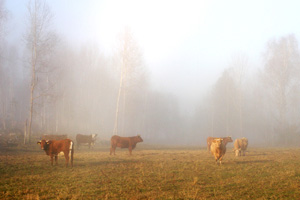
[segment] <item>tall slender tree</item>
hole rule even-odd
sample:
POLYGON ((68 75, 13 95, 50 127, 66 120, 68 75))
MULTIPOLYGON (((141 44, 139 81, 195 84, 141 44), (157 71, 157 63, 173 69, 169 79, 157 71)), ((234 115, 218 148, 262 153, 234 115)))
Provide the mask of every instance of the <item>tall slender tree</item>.
POLYGON ((29 63, 31 70, 31 75, 30 98, 30 105, 28 127, 28 140, 31 141, 32 127, 33 118, 34 110, 34 103, 37 98, 42 95, 36 96, 36 91, 37 85, 39 81, 38 72, 42 70, 45 64, 44 60, 49 54, 49 52, 53 43, 54 34, 50 29, 51 25, 52 15, 49 8, 45 2, 46 1, 42 1, 35 0, 32 2, 30 1, 28 5, 28 30, 25 35, 25 39, 29 53, 28 63, 29 63))
POLYGON ((268 42, 266 50, 264 57, 265 58, 264 71, 264 79, 266 84, 270 91, 270 102, 274 105, 272 114, 275 118, 275 124, 276 124, 274 132, 276 134, 281 138, 284 138, 285 144, 287 141, 287 135, 285 135, 287 129, 289 125, 288 118, 288 110, 290 106, 289 97, 292 93, 293 89, 297 85, 299 85, 300 78, 298 74, 300 70, 299 59, 300 61, 300 56, 298 47, 298 43, 294 35, 288 35, 281 38, 277 40, 272 40, 268 42))

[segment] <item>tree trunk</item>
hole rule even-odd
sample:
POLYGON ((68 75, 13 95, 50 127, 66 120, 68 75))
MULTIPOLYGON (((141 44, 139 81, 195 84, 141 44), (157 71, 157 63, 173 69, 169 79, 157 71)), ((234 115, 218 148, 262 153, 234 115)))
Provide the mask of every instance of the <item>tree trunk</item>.
MULTIPOLYGON (((32 77, 31 84, 30 101, 30 106, 29 121, 28 138, 30 144, 31 140, 31 135, 32 125, 33 113, 34 99, 35 81, 36 66, 37 52, 37 48, 36 27, 36 12, 34 15, 34 19, 33 26, 34 24, 33 31, 33 38, 34 40, 32 46, 31 57, 32 77)), ((35 1, 35 5, 36 6, 36 3, 35 1)), ((35 9, 37 8, 35 7, 35 9)))
MULTIPOLYGON (((123 71, 124 70, 122 70, 121 71, 120 82, 118 95, 117 102, 116 110, 115 121, 113 134, 116 135, 117 135, 118 131, 118 122, 119 108, 120 98, 123 85, 123 71)), ((123 64, 122 63, 122 68, 123 69, 123 64)))

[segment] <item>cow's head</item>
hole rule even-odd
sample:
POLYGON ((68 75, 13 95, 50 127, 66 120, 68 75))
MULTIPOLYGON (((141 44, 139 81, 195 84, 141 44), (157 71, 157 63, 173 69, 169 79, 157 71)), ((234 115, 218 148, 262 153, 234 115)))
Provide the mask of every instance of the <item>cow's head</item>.
POLYGON ((92 134, 92 139, 94 143, 96 140, 97 134, 92 134))
POLYGON ((230 137, 232 136, 229 136, 225 139, 227 139, 227 142, 233 142, 232 138, 230 137))
POLYGON ((223 141, 223 139, 219 138, 217 138, 213 140, 212 143, 216 144, 216 146, 220 147, 222 145, 223 141))
POLYGON ((43 150, 47 150, 49 146, 52 142, 51 140, 41 140, 38 142, 36 143, 41 145, 41 149, 43 150))
POLYGON ((136 142, 143 142, 143 140, 140 135, 137 135, 136 138, 136 142))

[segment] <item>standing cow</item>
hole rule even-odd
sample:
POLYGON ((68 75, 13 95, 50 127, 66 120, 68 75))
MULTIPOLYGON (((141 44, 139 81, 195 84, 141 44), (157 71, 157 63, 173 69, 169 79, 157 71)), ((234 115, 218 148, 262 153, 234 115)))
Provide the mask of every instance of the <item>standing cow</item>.
POLYGON ((226 144, 224 143, 224 139, 220 138, 216 138, 218 139, 214 139, 211 144, 210 149, 212 154, 214 155, 216 162, 216 164, 219 159, 220 165, 222 160, 222 159, 226 152, 226 144))
POLYGON ((42 140, 36 143, 41 145, 41 149, 45 151, 47 156, 48 155, 49 155, 51 159, 51 164, 53 167, 53 157, 55 157, 55 161, 56 165, 58 164, 57 159, 58 161, 58 154, 61 152, 63 152, 66 160, 66 167, 68 167, 69 159, 69 154, 71 154, 71 165, 73 168, 73 160, 74 148, 74 144, 72 140, 68 139, 63 139, 65 140, 42 140))
POLYGON ((247 148, 248 144, 248 139, 244 137, 240 139, 236 139, 234 143, 234 146, 235 156, 241 156, 243 153, 243 156, 245 156, 245 152, 247 148))
POLYGON ((78 147, 82 144, 88 144, 89 148, 89 150, 92 144, 93 146, 96 140, 97 134, 86 135, 78 134, 76 136, 76 140, 78 149, 80 148, 78 147))
MULTIPOLYGON (((212 142, 214 139, 219 139, 216 137, 208 137, 207 140, 207 150, 210 151, 210 149, 212 142)), ((233 142, 232 138, 230 137, 232 136, 226 136, 228 137, 221 137, 222 140, 223 138, 223 142, 226 146, 228 144, 226 143, 233 142)))
POLYGON ((115 135, 113 137, 112 135, 111 142, 110 154, 111 156, 113 152, 115 156, 115 151, 116 147, 124 148, 128 148, 129 150, 130 155, 132 155, 132 150, 135 148, 137 143, 139 142, 143 142, 143 139, 138 135, 139 136, 127 137, 122 137, 115 135))

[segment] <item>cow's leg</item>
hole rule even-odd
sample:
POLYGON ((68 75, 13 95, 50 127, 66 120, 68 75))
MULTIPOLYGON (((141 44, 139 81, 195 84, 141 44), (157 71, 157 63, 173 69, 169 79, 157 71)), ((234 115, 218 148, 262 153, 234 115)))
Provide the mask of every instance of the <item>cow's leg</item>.
POLYGON ((55 155, 55 164, 58 165, 58 155, 55 155))
POLYGON ((243 149, 243 156, 245 156, 245 151, 243 149))
POLYGON ((208 142, 207 145, 207 150, 210 151, 210 146, 208 142))
POLYGON ((115 153, 116 147, 115 145, 113 148, 113 152, 115 156, 116 154, 115 153))
POLYGON ((220 164, 221 165, 224 154, 219 158, 220 164))
POLYGON ((64 152, 64 153, 66 161, 66 165, 65 163, 66 167, 68 167, 69 159, 69 151, 68 151, 64 152))
POLYGON ((112 155, 113 149, 112 145, 111 144, 110 151, 110 155, 112 155))
POLYGON ((53 165, 53 155, 50 155, 51 163, 52 167, 53 165))
POLYGON ((89 149, 91 148, 91 143, 88 143, 89 149))
POLYGON ((129 146, 128 150, 129 148, 129 154, 132 155, 132 146, 129 146))
POLYGON ((218 163, 218 161, 217 163, 218 159, 217 155, 214 155, 216 162, 217 165, 218 163))

